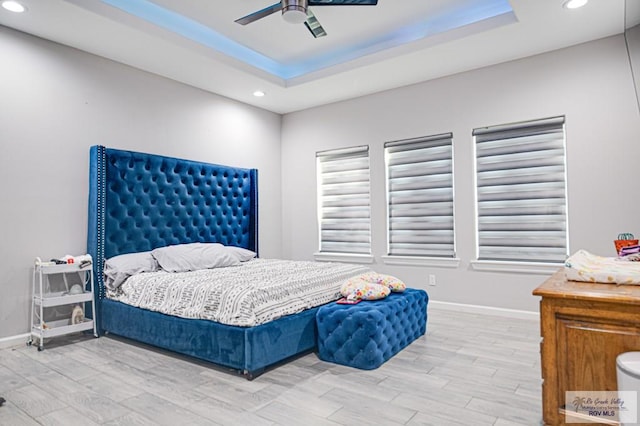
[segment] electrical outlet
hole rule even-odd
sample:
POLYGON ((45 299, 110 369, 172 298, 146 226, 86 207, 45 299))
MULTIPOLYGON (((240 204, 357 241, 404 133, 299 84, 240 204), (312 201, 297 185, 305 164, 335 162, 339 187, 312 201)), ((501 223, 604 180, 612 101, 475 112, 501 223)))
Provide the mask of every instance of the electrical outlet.
POLYGON ((436 276, 433 274, 429 274, 428 281, 429 279, 429 285, 432 286, 436 286, 436 276))

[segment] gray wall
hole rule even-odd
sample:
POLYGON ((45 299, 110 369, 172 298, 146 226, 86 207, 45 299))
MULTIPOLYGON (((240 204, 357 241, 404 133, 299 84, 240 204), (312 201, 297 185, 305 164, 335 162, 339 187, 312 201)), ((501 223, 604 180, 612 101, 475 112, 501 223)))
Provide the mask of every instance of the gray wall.
POLYGON ((472 131, 474 127, 566 114, 569 185, 569 218, 571 251, 584 248, 602 255, 613 255, 613 239, 620 231, 639 233, 640 202, 635 175, 640 152, 640 120, 623 36, 612 37, 559 51, 292 114, 282 117, 81 52, 0 27, 0 51, 6 59, 0 69, 0 198, 2 205, 0 224, 0 339, 28 332, 32 261, 36 255, 45 258, 84 253, 86 245, 88 152, 91 145, 102 144, 112 147, 260 169, 260 248, 262 256, 311 260, 318 246, 315 201, 315 151, 364 144, 371 145, 374 269, 400 276, 412 286, 426 288, 435 300, 536 311, 538 301, 530 294, 545 276, 471 271, 469 264, 475 254, 472 131), (453 131, 454 135, 457 251, 462 263, 457 269, 391 266, 380 263, 386 247, 383 147, 385 141, 453 131), (427 287, 427 274, 436 274, 437 286, 427 287))
POLYGON ((469 263, 475 257, 473 128, 560 115, 566 115, 568 173, 570 250, 586 249, 601 255, 614 256, 613 239, 620 232, 640 233, 640 200, 636 174, 640 157, 640 121, 624 39, 621 35, 561 50, 335 104, 286 115, 283 120, 282 150, 283 178, 283 253, 285 257, 311 259, 318 246, 315 191, 315 151, 369 144, 371 163, 373 252, 376 270, 396 275, 412 286, 426 288, 433 300, 535 311, 539 300, 530 293, 546 276, 529 274, 482 272, 472 270, 469 263), (380 260, 386 249, 383 142, 446 132, 454 132, 455 200, 457 251, 462 263, 455 269, 429 267, 384 265, 380 260), (427 286, 427 274, 436 274, 436 287, 427 286))
POLYGON ((73 49, 26 35, 0 26, 0 51, 3 59, 0 68, 0 194, 0 239, 0 339, 28 332, 31 285, 31 268, 36 255, 46 259, 67 254, 78 255, 86 252, 89 147, 98 144, 124 149, 259 169, 260 211, 260 252, 265 257, 281 257, 281 215, 280 162, 281 116, 218 96, 73 49))
POLYGON ((629 60, 631 64, 636 91, 636 95, 640 100, 640 25, 635 25, 634 27, 630 28, 625 31, 625 38, 629 55, 629 60))

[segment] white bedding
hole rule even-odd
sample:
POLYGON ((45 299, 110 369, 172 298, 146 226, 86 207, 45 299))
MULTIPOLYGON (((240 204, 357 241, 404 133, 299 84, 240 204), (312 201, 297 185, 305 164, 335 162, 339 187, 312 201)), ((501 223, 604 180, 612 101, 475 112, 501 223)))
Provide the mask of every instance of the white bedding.
POLYGON ((116 291, 108 291, 107 297, 130 305, 179 317, 205 319, 236 326, 254 326, 336 300, 341 297, 340 290, 341 284, 348 279, 371 270, 359 265, 266 259, 255 259, 235 266, 177 273, 161 271, 140 273, 129 278, 116 291))

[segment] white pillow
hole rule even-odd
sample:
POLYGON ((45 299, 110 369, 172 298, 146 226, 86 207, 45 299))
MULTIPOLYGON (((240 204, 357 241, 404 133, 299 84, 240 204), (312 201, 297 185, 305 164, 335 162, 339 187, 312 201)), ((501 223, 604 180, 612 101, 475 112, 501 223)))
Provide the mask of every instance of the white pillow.
POLYGON ((105 285, 108 289, 115 290, 121 285, 131 276, 138 273, 147 272, 153 272, 159 269, 158 263, 149 251, 144 252, 125 254, 112 257, 106 260, 104 266, 105 285))
POLYGON ((170 246, 154 249, 151 253, 163 270, 170 272, 182 272, 222 267, 235 266, 240 264, 240 260, 229 251, 221 244, 217 243, 190 243, 170 246))
POLYGON ((245 262, 251 260, 256 257, 256 253, 250 250, 244 248, 233 246, 225 246, 225 249, 238 259, 241 262, 245 262))

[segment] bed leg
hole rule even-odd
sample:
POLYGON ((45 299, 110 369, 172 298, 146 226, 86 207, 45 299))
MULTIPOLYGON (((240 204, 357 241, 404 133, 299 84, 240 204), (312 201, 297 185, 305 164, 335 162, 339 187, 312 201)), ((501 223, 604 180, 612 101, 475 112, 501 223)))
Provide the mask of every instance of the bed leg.
POLYGON ((242 373, 242 374, 247 380, 251 381, 253 380, 264 372, 264 369, 260 369, 252 371, 244 370, 242 373))

